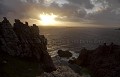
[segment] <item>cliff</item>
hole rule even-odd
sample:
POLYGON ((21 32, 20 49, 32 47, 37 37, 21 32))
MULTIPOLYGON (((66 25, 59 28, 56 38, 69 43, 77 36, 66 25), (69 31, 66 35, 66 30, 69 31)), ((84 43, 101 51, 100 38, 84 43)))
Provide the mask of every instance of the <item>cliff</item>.
POLYGON ((73 60, 68 61, 71 63, 75 63, 83 67, 85 67, 91 71, 92 77, 120 77, 120 46, 118 45, 116 45, 112 43, 110 45, 106 45, 106 43, 103 45, 101 45, 97 48, 93 50, 88 50, 84 48, 82 49, 80 54, 78 58, 77 59, 72 61, 73 60))
MULTIPOLYGON (((50 56, 47 51, 47 39, 43 36, 45 35, 39 35, 39 30, 38 26, 35 25, 37 24, 33 24, 33 26, 29 26, 28 23, 29 22, 22 23, 19 19, 15 19, 15 22, 13 26, 10 23, 5 16, 4 19, 1 23, 0 21, 0 54, 5 54, 13 57, 16 57, 24 59, 29 59, 30 61, 30 59, 34 61, 35 60, 41 65, 44 70, 44 71, 49 72, 51 72, 55 70, 56 69, 50 56)), ((3 57, 0 55, 0 56, 2 59, 3 57)))

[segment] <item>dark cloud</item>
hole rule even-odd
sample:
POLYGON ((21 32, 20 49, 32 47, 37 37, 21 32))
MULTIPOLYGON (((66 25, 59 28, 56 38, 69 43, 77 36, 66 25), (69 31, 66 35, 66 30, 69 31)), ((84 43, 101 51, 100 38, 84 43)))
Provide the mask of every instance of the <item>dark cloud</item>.
POLYGON ((87 15, 86 19, 93 20, 93 23, 100 24, 109 24, 107 25, 119 24, 120 18, 120 0, 97 0, 96 4, 97 3, 101 3, 102 6, 105 6, 101 9, 100 10, 100 11, 90 14, 87 15), (107 7, 108 8, 105 7, 106 5, 107 7))
POLYGON ((0 0, 0 17, 1 19, 4 15, 5 16, 12 19, 16 18, 25 19, 33 18, 34 19, 39 19, 38 15, 41 13, 45 12, 46 13, 53 13, 59 15, 64 18, 59 18, 57 19, 63 21, 67 21, 78 22, 84 20, 90 20, 94 22, 99 24, 99 22, 102 23, 113 23, 111 22, 116 23, 120 21, 120 0, 65 0, 69 2, 67 3, 63 3, 61 7, 59 4, 59 3, 54 0, 54 1, 48 4, 46 4, 44 0, 0 0), (66 18, 63 17, 65 16, 66 18))
POLYGON ((8 16, 10 13, 13 14, 18 17, 22 17, 21 16, 24 12, 26 7, 23 7, 26 5, 22 4, 23 3, 19 0, 14 0, 10 1, 6 0, 3 0, 0 5, 1 7, 0 11, 1 11, 0 15, 3 16, 8 16))
POLYGON ((82 6, 83 6, 88 9, 95 7, 93 6, 95 5, 91 4, 90 0, 67 0, 70 1, 71 4, 75 3, 76 4, 82 6))

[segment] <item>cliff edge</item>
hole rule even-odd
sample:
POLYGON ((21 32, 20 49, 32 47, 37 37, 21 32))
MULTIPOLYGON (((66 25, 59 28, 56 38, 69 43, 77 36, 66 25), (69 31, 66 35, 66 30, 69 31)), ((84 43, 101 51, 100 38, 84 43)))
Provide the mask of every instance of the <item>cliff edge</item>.
POLYGON ((92 77, 120 77, 120 46, 118 45, 116 45, 112 43, 110 45, 106 45, 106 43, 103 44, 105 45, 101 45, 97 48, 93 50, 88 50, 85 48, 82 49, 80 54, 78 58, 75 60, 70 60, 69 63, 74 63, 81 66, 86 68, 90 70, 92 75, 92 77))
POLYGON ((2 17, 5 19, 1 22, 0 23, 0 54, 1 62, 0 64, 2 64, 3 60, 4 57, 6 55, 19 58, 32 60, 37 62, 41 65, 45 72, 51 72, 55 70, 56 70, 56 69, 50 56, 47 51, 47 39, 43 36, 45 35, 40 35, 39 32, 40 34, 38 26, 35 25, 37 24, 33 24, 33 26, 29 26, 28 22, 22 23, 19 19, 15 19, 15 22, 13 26, 11 24, 7 18, 6 17, 2 17), (2 56, 3 54, 4 56, 2 56))

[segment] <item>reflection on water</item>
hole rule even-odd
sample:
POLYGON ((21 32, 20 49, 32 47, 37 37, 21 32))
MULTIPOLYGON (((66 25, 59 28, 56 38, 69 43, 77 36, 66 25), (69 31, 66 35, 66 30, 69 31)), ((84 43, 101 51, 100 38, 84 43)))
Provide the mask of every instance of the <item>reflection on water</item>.
POLYGON ((62 49, 64 50, 68 50, 76 52, 79 52, 82 47, 86 47, 88 49, 92 49, 98 46, 99 45, 105 43, 103 42, 109 43, 113 42, 117 44, 120 44, 120 31, 109 28, 110 29, 104 28, 77 28, 79 27, 75 28, 55 27, 45 27, 43 28, 44 27, 40 28, 42 35, 43 33, 48 40, 48 49, 51 53, 52 50, 52 55, 56 55, 56 50, 62 49))

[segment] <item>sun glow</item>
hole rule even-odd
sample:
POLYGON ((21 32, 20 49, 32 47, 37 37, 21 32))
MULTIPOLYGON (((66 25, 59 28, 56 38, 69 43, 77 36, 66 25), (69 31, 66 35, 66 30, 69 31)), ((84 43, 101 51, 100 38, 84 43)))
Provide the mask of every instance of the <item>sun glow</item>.
POLYGON ((42 21, 40 21, 42 25, 53 25, 57 24, 56 17, 57 17, 59 16, 52 14, 54 13, 48 14, 42 13, 44 14, 40 14, 40 20, 42 21))

